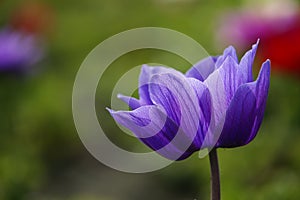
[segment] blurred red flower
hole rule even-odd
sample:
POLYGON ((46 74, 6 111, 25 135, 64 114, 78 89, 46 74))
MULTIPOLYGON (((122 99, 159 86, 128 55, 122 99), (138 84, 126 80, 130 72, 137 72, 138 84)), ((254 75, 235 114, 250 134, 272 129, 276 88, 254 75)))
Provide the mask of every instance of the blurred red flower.
POLYGON ((36 34, 43 35, 48 34, 51 30, 53 26, 54 20, 54 14, 53 9, 49 6, 45 4, 34 2, 25 2, 25 3, 20 6, 20 7, 16 9, 12 15, 10 24, 13 28, 19 30, 17 31, 22 31, 28 34, 36 34))
POLYGON ((270 34, 265 37, 263 36, 261 39, 262 48, 259 52, 263 59, 267 58, 271 59, 273 65, 272 65, 274 69, 283 70, 287 72, 295 73, 300 76, 300 16, 293 24, 288 27, 288 29, 283 32, 270 34))

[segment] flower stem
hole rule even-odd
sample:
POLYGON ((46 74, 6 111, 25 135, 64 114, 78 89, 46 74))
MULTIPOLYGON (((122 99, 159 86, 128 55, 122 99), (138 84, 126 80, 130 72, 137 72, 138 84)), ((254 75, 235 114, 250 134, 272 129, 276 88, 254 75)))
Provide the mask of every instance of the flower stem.
POLYGON ((209 156, 210 163, 211 175, 211 200, 220 200, 220 177, 219 172, 218 159, 217 152, 216 148, 214 148, 210 151, 209 156))

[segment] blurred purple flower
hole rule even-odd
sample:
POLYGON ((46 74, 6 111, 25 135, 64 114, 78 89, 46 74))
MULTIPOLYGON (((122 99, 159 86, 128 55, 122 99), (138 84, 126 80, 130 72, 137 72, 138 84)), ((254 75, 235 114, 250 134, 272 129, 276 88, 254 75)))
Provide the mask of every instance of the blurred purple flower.
POLYGON ((243 57, 239 63, 234 47, 229 46, 220 56, 207 58, 194 65, 185 75, 171 68, 143 66, 139 80, 139 93, 140 99, 120 95, 119 97, 128 104, 132 111, 115 111, 108 109, 116 122, 129 129, 143 142, 158 153, 167 158, 173 160, 181 160, 187 158, 194 152, 204 148, 222 147, 227 148, 242 146, 253 140, 257 133, 263 118, 268 93, 270 74, 270 61, 268 60, 263 64, 257 80, 253 82, 252 71, 252 67, 257 47, 256 43, 243 57), (208 130, 215 129, 219 124, 223 125, 219 136, 214 142, 206 139, 207 134, 215 133, 208 130), (181 142, 190 141, 188 148, 182 149, 181 144, 173 141, 178 130, 182 130, 184 135, 181 142), (191 138, 192 132, 196 129, 195 137, 191 138))
POLYGON ((5 29, 0 32, 0 71, 26 71, 30 67, 40 61, 43 56, 43 47, 37 37, 33 35, 25 34, 21 32, 15 31, 9 29, 5 29))

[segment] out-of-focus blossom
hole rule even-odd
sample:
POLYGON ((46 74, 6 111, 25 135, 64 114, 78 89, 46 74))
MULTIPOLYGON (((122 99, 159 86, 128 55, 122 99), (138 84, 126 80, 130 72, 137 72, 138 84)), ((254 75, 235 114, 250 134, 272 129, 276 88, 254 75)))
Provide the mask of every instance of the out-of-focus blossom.
POLYGON ((49 6, 45 4, 34 2, 26 2, 25 0, 25 3, 19 6, 13 13, 10 22, 10 26, 14 29, 29 34, 45 35, 48 34, 52 31, 54 20, 54 13, 50 6, 49 6))
POLYGON ((5 29, 0 32, 0 71, 22 71, 26 70, 31 66, 37 63, 42 58, 43 54, 43 46, 40 42, 36 37, 32 35, 28 35, 21 32, 13 31, 10 29, 5 29))
MULTIPOLYGON (((210 57, 202 60, 184 74, 173 69, 162 67, 151 67, 143 65, 139 80, 139 93, 140 99, 136 99, 132 97, 118 96, 128 104, 132 111, 117 111, 109 110, 116 122, 129 129, 143 142, 148 146, 166 158, 173 160, 181 160, 187 158, 194 152, 204 148, 231 148, 245 145, 252 141, 256 135, 262 121, 268 93, 270 73, 270 62, 266 61, 263 65, 256 81, 253 80, 252 71, 252 67, 257 47, 257 43, 244 56, 239 63, 234 47, 229 46, 222 55, 215 57, 210 57), (184 136, 182 140, 192 141, 187 149, 182 149, 181 143, 172 142, 178 130, 183 131, 184 136), (220 124, 224 124, 219 138, 215 141, 205 139, 208 134, 214 134, 208 130, 213 129, 220 124), (194 129, 197 132, 195 137, 190 138, 194 129)), ((218 137, 214 135, 210 135, 209 138, 218 137)))
POLYGON ((0 71, 14 71, 23 72, 28 71, 31 67, 35 65, 43 58, 45 50, 45 45, 46 34, 48 34, 52 26, 53 22, 53 13, 49 6, 40 3, 27 1, 19 7, 14 11, 11 18, 5 28, 0 31, 0 71))
POLYGON ((281 70, 294 74, 300 77, 300 14, 298 19, 299 20, 292 25, 284 32, 276 34, 270 35, 269 37, 265 37, 262 43, 263 45, 263 50, 259 51, 260 55, 263 59, 267 58, 271 59, 274 65, 274 69, 281 70))
POLYGON ((286 32, 292 26, 298 22, 298 17, 295 15, 280 17, 282 16, 266 17, 253 12, 245 11, 247 12, 243 12, 227 15, 226 17, 222 17, 221 23, 220 24, 220 28, 218 32, 218 36, 219 40, 223 43, 227 43, 232 42, 240 48, 244 48, 258 39, 256 38, 261 38, 262 41, 267 37, 271 36, 275 34, 282 33, 286 32))
POLYGON ((260 7, 251 6, 251 8, 236 12, 231 12, 231 13, 221 17, 217 34, 218 43, 221 43, 225 45, 229 43, 233 44, 239 47, 239 49, 245 50, 248 45, 254 42, 257 38, 261 38, 261 51, 258 52, 259 57, 263 59, 271 58, 274 69, 278 69, 282 71, 287 71, 300 74, 300 61, 299 57, 300 53, 300 41, 299 37, 300 33, 300 11, 295 3, 291 1, 269 1, 264 5, 260 5, 260 7))
POLYGON ((219 22, 217 34, 218 42, 225 44, 230 43, 236 45, 240 48, 246 48, 253 43, 259 38, 263 39, 263 38, 273 34, 278 33, 285 32, 291 26, 298 22, 298 11, 297 6, 293 1, 285 0, 278 0, 276 1, 263 1, 259 4, 253 3, 249 5, 245 8, 237 11, 235 10, 222 15, 219 22))

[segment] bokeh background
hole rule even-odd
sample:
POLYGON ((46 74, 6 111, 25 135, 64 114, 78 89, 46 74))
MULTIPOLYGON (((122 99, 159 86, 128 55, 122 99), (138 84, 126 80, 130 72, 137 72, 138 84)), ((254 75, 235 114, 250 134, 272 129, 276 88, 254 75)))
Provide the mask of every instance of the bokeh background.
MULTIPOLYGON (((300 75, 300 44, 299 1, 197 0, 89 0, 85 1, 57 0, 31 1, 1 0, 0 5, 0 31, 9 35, 16 33, 21 34, 18 40, 14 40, 10 52, 30 52, 28 45, 33 46, 42 55, 36 58, 37 53, 29 54, 29 62, 23 62, 12 56, 14 64, 0 63, 0 200, 134 200, 171 199, 176 200, 209 199, 209 166, 207 158, 199 159, 196 154, 187 160, 175 163, 162 170, 146 174, 128 174, 116 171, 103 165, 92 157, 82 145, 73 123, 71 102, 73 82, 80 65, 89 52, 100 42, 113 35, 128 29, 146 26, 156 26, 170 28, 189 35, 201 44, 212 55, 220 54, 227 45, 232 44, 237 47, 237 51, 240 57, 260 36, 261 42, 254 68, 256 74, 264 58, 271 58, 272 70, 270 92, 264 120, 258 135, 254 141, 246 146, 233 149, 219 149, 219 155, 221 171, 222 196, 224 200, 256 199, 260 200, 271 199, 300 199, 300 75), (29 37, 36 42, 23 45, 21 41, 29 37)), ((123 55, 111 65, 100 81, 95 102, 98 113, 99 121, 110 139, 118 145, 129 150, 143 151, 147 149, 135 139, 123 133, 104 109, 110 107, 111 93, 115 83, 128 70, 143 63, 163 63, 185 72, 190 66, 187 62, 170 53, 156 50, 140 50, 123 55)), ((0 39, 0 59, 10 58, 7 49, 9 37, 0 39)))

